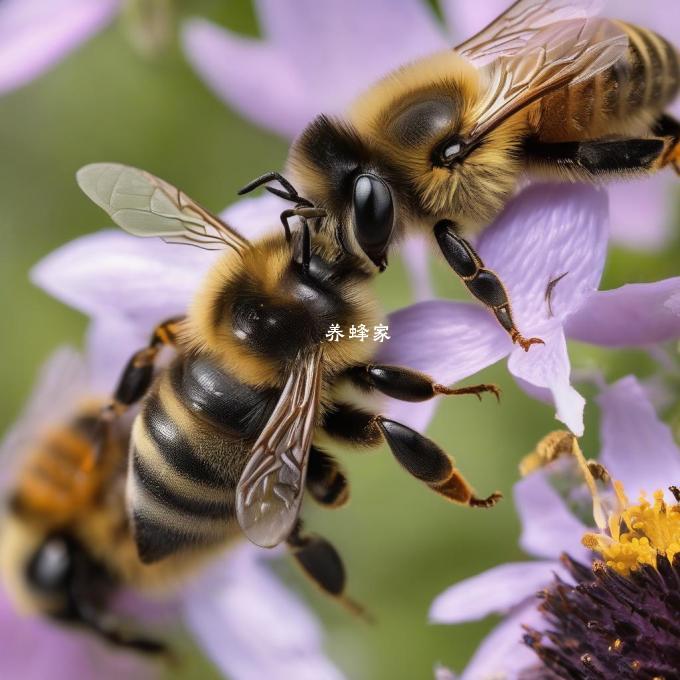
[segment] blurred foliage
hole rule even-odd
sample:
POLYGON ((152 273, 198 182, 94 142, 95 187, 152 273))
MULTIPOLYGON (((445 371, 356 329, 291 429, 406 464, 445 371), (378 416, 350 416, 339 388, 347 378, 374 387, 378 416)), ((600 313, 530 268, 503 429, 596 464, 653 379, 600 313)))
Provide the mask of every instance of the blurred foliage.
MULTIPOLYGON (((26 273, 36 261, 64 242, 108 225, 106 217, 79 193, 73 178, 78 167, 91 161, 112 160, 140 166, 169 179, 216 211, 234 199, 237 188, 259 173, 283 164, 286 142, 249 125, 222 105, 191 72, 175 41, 162 53, 145 59, 131 47, 127 25, 119 20, 35 83, 0 100, 0 284, 4 322, 0 426, 10 425, 30 389, 37 367, 59 343, 80 344, 86 320, 31 286, 26 273)), ((285 560, 277 567, 284 578, 305 595, 326 624, 329 652, 352 679, 430 678, 433 665, 439 661, 460 670, 494 620, 454 628, 427 625, 427 610, 433 598, 451 583, 505 561, 523 558, 517 544, 519 526, 512 504, 512 485, 517 477, 517 462, 543 434, 556 427, 551 408, 530 399, 513 383, 503 363, 475 377, 474 381, 497 382, 503 389, 502 404, 460 397, 442 403, 428 433, 452 454, 482 495, 499 488, 507 498, 491 512, 451 506, 408 477, 386 452, 343 455, 352 481, 352 503, 335 513, 309 507, 307 525, 329 537, 342 551, 349 573, 351 595, 366 605, 377 621, 373 626, 357 620, 313 590, 285 560)), ((613 250, 606 267, 605 287, 675 275, 680 249, 677 243, 660 256, 613 250)), ((248 0, 198 0, 177 3, 177 16, 200 14, 242 33, 257 34, 256 20, 248 0)), ((634 371, 648 375, 656 365, 641 352, 608 352, 579 345, 572 350, 577 364, 596 367, 612 379, 634 371)), ((376 284, 387 310, 410 302, 403 267, 396 265, 376 284)), ((439 294, 448 297, 465 297, 461 286, 439 261, 434 265, 439 294)), ((196 652, 172 677, 205 678, 212 674, 196 652)), ((583 448, 590 455, 597 453, 596 427, 588 427, 583 448)), ((598 413, 589 404, 586 423, 595 425, 598 413)))

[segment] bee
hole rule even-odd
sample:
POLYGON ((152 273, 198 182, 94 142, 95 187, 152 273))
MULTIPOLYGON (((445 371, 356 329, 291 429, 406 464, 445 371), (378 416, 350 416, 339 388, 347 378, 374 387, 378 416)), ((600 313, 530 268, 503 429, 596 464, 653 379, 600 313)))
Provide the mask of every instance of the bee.
POLYGON ((596 3, 590 0, 519 0, 483 30, 454 49, 437 53, 398 68, 359 97, 342 120, 320 115, 302 133, 290 148, 286 173, 309 201, 302 203, 279 173, 267 173, 242 189, 241 194, 277 179, 285 188, 268 187, 269 191, 296 203, 296 210, 323 209, 327 216, 316 225, 334 237, 344 250, 357 255, 382 271, 387 266, 389 247, 411 229, 433 237, 445 258, 473 295, 487 305, 513 340, 526 350, 541 339, 526 339, 516 327, 506 289, 495 273, 486 267, 467 239, 489 223, 511 197, 523 175, 589 182, 653 172, 667 165, 680 166, 680 124, 664 112, 680 86, 680 60, 676 48, 652 31, 618 21, 589 17, 596 3))
POLYGON ((491 507, 501 494, 478 498, 446 453, 433 442, 407 426, 357 406, 357 391, 377 392, 406 401, 424 401, 436 395, 498 393, 492 384, 453 389, 436 383, 428 376, 402 367, 372 363, 375 343, 351 341, 347 336, 332 342, 325 338, 331 324, 373 326, 380 318, 370 283, 374 272, 360 258, 342 253, 324 234, 313 235, 306 218, 295 234, 274 233, 252 243, 173 186, 144 171, 114 163, 87 165, 76 174, 80 188, 126 232, 225 252, 213 266, 184 318, 165 321, 154 330, 149 345, 136 352, 124 370, 110 407, 115 414, 142 400, 132 430, 126 495, 129 516, 141 561, 151 565, 180 553, 196 554, 222 544, 236 527, 255 544, 269 548, 285 542, 307 574, 327 593, 341 598, 345 583, 344 567, 336 550, 324 538, 302 532, 299 517, 304 490, 325 507, 340 507, 348 498, 347 476, 321 442, 338 442, 370 448, 384 441, 406 471, 449 500, 473 507, 491 507), (162 346, 174 346, 175 358, 154 376, 154 365, 162 346))
POLYGON ((0 523, 0 576, 18 611, 40 616, 93 632, 113 645, 151 654, 166 652, 165 644, 129 630, 113 615, 110 604, 122 586, 149 587, 177 578, 184 565, 145 565, 139 560, 125 510, 124 491, 129 428, 100 428, 100 413, 105 401, 93 398, 77 402, 87 390, 82 360, 74 350, 65 348, 56 352, 45 368, 34 397, 20 421, 7 438, 2 449, 3 487, 6 507, 0 523))

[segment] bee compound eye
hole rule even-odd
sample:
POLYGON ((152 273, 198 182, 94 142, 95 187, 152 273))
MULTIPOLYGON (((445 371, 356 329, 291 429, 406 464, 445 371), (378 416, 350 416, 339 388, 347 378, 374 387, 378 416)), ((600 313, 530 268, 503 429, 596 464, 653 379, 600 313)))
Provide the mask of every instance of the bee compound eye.
POLYGON ((374 263, 380 267, 384 264, 385 254, 391 238, 394 225, 394 209, 392 195, 386 183, 380 178, 371 174, 362 174, 357 177, 354 183, 353 196, 354 227, 357 240, 361 248, 374 263))
POLYGON ((28 575, 31 582, 38 588, 47 592, 59 591, 66 585, 72 566, 71 553, 65 541, 61 538, 50 538, 40 547, 33 557, 28 568, 28 575))

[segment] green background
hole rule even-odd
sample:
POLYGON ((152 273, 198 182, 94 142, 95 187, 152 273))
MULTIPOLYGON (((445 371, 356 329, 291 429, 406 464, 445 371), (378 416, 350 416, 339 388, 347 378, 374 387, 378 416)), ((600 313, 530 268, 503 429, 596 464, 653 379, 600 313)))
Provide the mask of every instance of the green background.
MULTIPOLYGON (((203 85, 186 64, 176 44, 154 59, 143 58, 131 48, 124 23, 118 21, 33 84, 0 100, 0 286, 2 305, 2 339, 0 427, 9 426, 28 394, 38 366, 60 342, 80 344, 86 320, 30 285, 26 273, 35 262, 64 242, 108 225, 106 217, 79 193, 73 178, 76 169, 87 162, 109 160, 140 166, 170 180, 216 211, 232 201, 238 188, 257 174, 283 164, 287 143, 252 126, 226 108, 203 85)), ((519 527, 510 496, 519 460, 543 434, 556 427, 551 408, 529 399, 517 388, 502 363, 474 378, 474 382, 497 382, 503 389, 502 404, 462 397, 442 403, 428 433, 454 456, 462 470, 482 494, 500 489, 507 498, 491 512, 452 507, 406 475, 386 452, 343 455, 352 483, 352 501, 346 508, 333 512, 307 507, 307 525, 329 537, 341 550, 348 569, 351 596, 365 604, 377 621, 367 626, 318 594, 285 560, 277 569, 308 601, 326 625, 328 651, 350 678, 426 678, 437 661, 460 670, 494 620, 456 627, 428 625, 427 610, 434 597, 452 583, 500 563, 524 557, 517 546, 519 527)), ((659 256, 614 250, 608 261, 604 287, 677 275, 678 243, 659 256)), ((248 0, 198 0, 181 4, 179 14, 201 14, 238 31, 257 35, 257 22, 248 0)), ((643 375, 654 367, 641 352, 607 352, 575 345, 571 352, 577 365, 599 365, 611 379, 635 370, 643 375)), ((404 271, 398 260, 376 283, 386 310, 411 302, 404 271)), ((213 672, 197 653, 189 653, 174 677, 210 677, 213 672)), ((459 283, 440 265, 435 265, 438 293, 448 297, 465 297, 459 283)), ((591 455, 597 451, 596 427, 588 428, 584 448, 591 455)), ((586 423, 596 425, 597 413, 588 407, 586 423)))

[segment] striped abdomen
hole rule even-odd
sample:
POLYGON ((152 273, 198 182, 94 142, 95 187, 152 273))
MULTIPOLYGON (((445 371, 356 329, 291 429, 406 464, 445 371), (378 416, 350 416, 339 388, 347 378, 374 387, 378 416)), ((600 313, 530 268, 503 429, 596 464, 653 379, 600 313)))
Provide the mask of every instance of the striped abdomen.
POLYGON ((648 133, 650 126, 676 96, 680 87, 680 56, 676 48, 663 38, 652 31, 621 22, 614 22, 628 35, 629 45, 627 53, 615 65, 584 83, 560 90, 544 98, 540 103, 540 124, 539 137, 544 141, 570 141, 601 137, 614 134, 633 136, 648 133))
POLYGON ((235 531, 235 489, 255 439, 275 404, 276 394, 254 390, 219 370, 207 359, 199 356, 176 361, 155 383, 133 427, 127 494, 129 511, 140 556, 143 562, 153 562, 180 551, 214 546, 227 540, 235 531))

